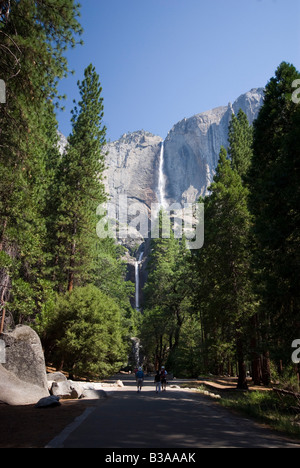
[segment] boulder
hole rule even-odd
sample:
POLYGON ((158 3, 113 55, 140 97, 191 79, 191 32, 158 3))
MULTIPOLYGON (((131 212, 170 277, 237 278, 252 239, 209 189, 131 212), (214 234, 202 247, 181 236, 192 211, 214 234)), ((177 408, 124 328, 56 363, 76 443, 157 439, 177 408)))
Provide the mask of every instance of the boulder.
POLYGON ((30 327, 24 326, 18 326, 11 332, 5 333, 1 335, 1 340, 5 341, 5 363, 0 364, 0 401, 10 405, 28 405, 35 404, 42 398, 49 396, 44 355, 39 337, 30 327))
POLYGON ((51 373, 47 374, 47 380, 51 382, 66 382, 67 380, 67 378, 63 373, 59 372, 53 372, 55 373, 51 373))
POLYGON ((56 373, 51 373, 47 374, 47 379, 48 389, 50 393, 54 382, 66 382, 67 380, 66 376, 60 372, 54 372, 56 373))
POLYGON ((12 373, 8 371, 0 364, 0 401, 6 404, 13 406, 19 406, 34 405, 41 399, 49 396, 49 392, 38 386, 25 382, 21 380, 12 373))
POLYGON ((48 396, 50 397, 42 398, 35 406, 35 408, 45 408, 61 406, 60 399, 59 397, 53 396, 48 396))
POLYGON ((69 399, 77 399, 81 397, 82 395, 82 390, 81 386, 77 383, 69 380, 64 380, 66 381, 53 382, 50 393, 54 396, 56 396, 64 400, 69 399))

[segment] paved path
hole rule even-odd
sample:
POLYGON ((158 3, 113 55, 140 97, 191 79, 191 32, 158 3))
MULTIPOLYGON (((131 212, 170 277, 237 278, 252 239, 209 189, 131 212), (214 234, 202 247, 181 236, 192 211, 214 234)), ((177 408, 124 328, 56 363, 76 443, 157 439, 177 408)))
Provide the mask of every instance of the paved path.
POLYGON ((133 381, 124 382, 126 386, 122 389, 108 392, 108 398, 102 401, 90 412, 86 414, 84 420, 77 422, 77 427, 71 427, 56 441, 56 445, 66 448, 141 448, 173 448, 184 449, 207 448, 300 448, 300 443, 290 441, 267 429, 245 418, 234 415, 207 397, 188 391, 172 389, 157 395, 152 382, 147 382, 142 392, 137 394, 133 381))

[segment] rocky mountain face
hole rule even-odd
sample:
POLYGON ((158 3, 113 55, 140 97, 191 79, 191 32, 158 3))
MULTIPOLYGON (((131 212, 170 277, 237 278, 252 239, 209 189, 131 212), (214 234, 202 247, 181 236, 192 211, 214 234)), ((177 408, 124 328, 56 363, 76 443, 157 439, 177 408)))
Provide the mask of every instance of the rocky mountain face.
MULTIPOLYGON (((228 147, 228 127, 233 113, 237 114, 240 108, 245 112, 251 124, 255 120, 263 101, 263 89, 253 89, 240 97, 232 104, 205 112, 183 120, 175 125, 168 134, 164 142, 163 167, 165 182, 165 198, 169 205, 173 203, 194 203, 199 197, 207 194, 207 190, 213 180, 221 146, 228 147)), ((111 202, 116 205, 116 214, 118 210, 117 206, 120 195, 127 195, 129 207, 134 203, 134 213, 138 207, 142 213, 149 214, 151 203, 159 203, 159 170, 163 138, 144 131, 138 131, 133 133, 123 135, 119 140, 108 144, 106 149, 107 153, 106 188, 111 198, 111 202)))
POLYGON ((255 120, 263 101, 263 89, 252 89, 251 91, 239 97, 233 104, 229 103, 227 107, 220 107, 183 120, 175 125, 169 133, 165 141, 164 162, 164 171, 166 179, 166 198, 171 202, 192 203, 200 196, 206 196, 208 187, 212 183, 218 161, 221 146, 228 147, 228 128, 233 114, 237 114, 240 109, 245 112, 251 124, 255 120))
MULTIPOLYGON (((114 209, 118 220, 120 220, 120 203, 121 197, 127 197, 128 215, 127 221, 134 219, 139 212, 146 221, 150 217, 151 209, 151 204, 157 202, 157 193, 158 171, 160 148, 163 141, 161 137, 152 135, 153 134, 143 131, 139 131, 132 133, 123 135, 118 141, 108 144, 105 150, 107 153, 106 161, 107 169, 104 174, 105 180, 106 190, 110 198, 110 204, 114 205, 114 209)), ((143 241, 143 236, 139 236, 137 230, 129 227, 129 239, 127 239, 127 244, 134 245, 143 241)))

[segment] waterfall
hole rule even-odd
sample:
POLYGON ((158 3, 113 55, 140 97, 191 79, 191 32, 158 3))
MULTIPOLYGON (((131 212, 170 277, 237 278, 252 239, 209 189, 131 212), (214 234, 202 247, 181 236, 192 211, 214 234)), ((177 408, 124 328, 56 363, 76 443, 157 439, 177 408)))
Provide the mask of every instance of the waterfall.
POLYGON ((136 309, 139 310, 140 308, 140 299, 139 295, 140 291, 140 267, 144 254, 142 251, 139 257, 139 260, 135 262, 135 297, 136 309))
POLYGON ((162 208, 166 208, 167 206, 165 195, 165 190, 166 180, 165 178, 163 168, 164 170, 164 142, 162 142, 161 147, 160 158, 159 167, 159 171, 158 192, 158 197, 161 209, 162 208))
POLYGON ((129 358, 129 364, 131 364, 136 368, 137 368, 141 365, 140 358, 141 360, 140 351, 141 347, 140 346, 140 341, 138 338, 134 337, 132 339, 131 337, 132 345, 132 349, 131 354, 129 358))
POLYGON ((136 309, 138 310, 140 305, 139 304, 139 263, 137 260, 135 263, 135 287, 136 285, 135 292, 135 297, 136 309))

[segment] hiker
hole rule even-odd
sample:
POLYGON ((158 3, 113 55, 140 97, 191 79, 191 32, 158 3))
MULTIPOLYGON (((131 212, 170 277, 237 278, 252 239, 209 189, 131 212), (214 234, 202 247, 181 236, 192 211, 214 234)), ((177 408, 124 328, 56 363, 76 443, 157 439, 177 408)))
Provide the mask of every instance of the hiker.
POLYGON ((161 390, 161 375, 159 371, 157 371, 157 373, 155 377, 156 391, 156 393, 159 393, 161 390))
POLYGON ((137 392, 140 392, 142 389, 144 378, 144 373, 142 367, 139 367, 137 374, 136 372, 137 388, 137 392))
POLYGON ((161 381, 162 391, 166 391, 167 383, 167 372, 164 366, 162 366, 161 369, 160 375, 161 381))

